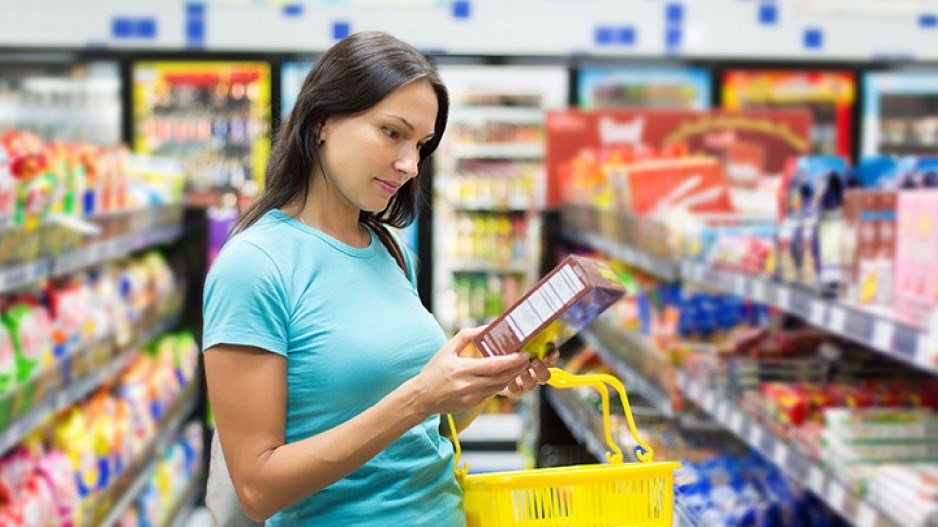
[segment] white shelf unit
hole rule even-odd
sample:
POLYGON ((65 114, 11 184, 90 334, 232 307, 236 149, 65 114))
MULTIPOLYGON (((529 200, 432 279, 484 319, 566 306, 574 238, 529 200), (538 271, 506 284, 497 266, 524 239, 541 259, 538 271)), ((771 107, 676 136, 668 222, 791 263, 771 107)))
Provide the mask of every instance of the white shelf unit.
POLYGON ((545 155, 544 126, 547 110, 566 107, 568 86, 567 71, 561 66, 489 66, 439 65, 439 71, 450 92, 450 127, 434 159, 433 208, 432 303, 435 315, 445 329, 455 331, 463 320, 488 321, 497 316, 490 304, 508 306, 538 280, 542 231, 541 211, 545 189, 543 160, 545 155), (498 302, 480 302, 481 291, 499 298, 498 302))

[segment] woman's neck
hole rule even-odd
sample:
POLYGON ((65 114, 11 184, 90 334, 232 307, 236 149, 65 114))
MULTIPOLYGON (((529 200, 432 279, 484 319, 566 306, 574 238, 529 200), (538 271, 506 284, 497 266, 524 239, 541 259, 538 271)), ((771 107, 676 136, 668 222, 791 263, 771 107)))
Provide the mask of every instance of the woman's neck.
POLYGON ((314 178, 304 200, 294 200, 294 207, 289 213, 307 225, 316 229, 351 246, 362 248, 367 247, 369 243, 368 231, 359 222, 360 210, 335 192, 334 187, 322 183, 322 178, 314 178))

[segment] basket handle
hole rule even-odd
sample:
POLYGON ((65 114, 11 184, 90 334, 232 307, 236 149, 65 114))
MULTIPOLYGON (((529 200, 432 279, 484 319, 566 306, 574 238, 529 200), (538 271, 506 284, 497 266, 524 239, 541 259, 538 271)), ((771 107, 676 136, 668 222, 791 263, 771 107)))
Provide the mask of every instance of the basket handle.
MULTIPOLYGON (((606 453, 606 459, 611 463, 623 463, 623 455, 621 450, 612 438, 610 420, 610 407, 608 385, 613 386, 619 394, 630 431, 633 437, 640 447, 636 449, 636 456, 643 464, 653 461, 654 452, 650 445, 640 438, 634 423, 625 388, 620 380, 612 375, 604 374, 593 374, 575 375, 558 368, 550 368, 551 377, 547 384, 555 388, 561 389, 585 386, 591 386, 600 392, 602 404, 605 440, 609 449, 606 453)), ((460 468, 461 448, 454 419, 450 413, 446 415, 451 433, 454 446, 454 469, 458 479, 463 477, 469 472, 469 467, 464 461, 460 468)))

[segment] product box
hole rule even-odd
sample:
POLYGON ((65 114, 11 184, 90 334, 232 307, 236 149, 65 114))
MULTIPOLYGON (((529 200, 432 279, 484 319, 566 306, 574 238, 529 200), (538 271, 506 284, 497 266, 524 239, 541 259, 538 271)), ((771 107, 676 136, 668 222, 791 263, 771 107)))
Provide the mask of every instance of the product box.
POLYGON ((523 351, 528 353, 534 358, 543 358, 551 347, 559 347, 596 318, 601 313, 625 295, 625 289, 621 281, 608 263, 587 257, 572 255, 566 258, 507 311, 496 319, 463 350, 464 354, 473 354, 473 349, 483 356, 498 356, 523 351))
POLYGON ((917 190, 901 192, 898 199, 898 232, 896 253, 895 294, 895 305, 897 317, 904 322, 922 329, 926 329, 932 312, 938 305, 938 191, 917 190))
POLYGON ((609 169, 609 181, 617 192, 615 199, 617 206, 639 215, 654 215, 676 209, 699 213, 731 213, 733 209, 727 177, 717 159, 705 157, 652 160, 626 165, 620 170, 609 169))
POLYGON ((896 251, 896 212, 899 195, 893 191, 867 190, 851 190, 846 193, 844 208, 845 231, 842 248, 849 275, 845 281, 847 299, 865 305, 892 306, 893 270, 896 251))
POLYGON ((824 417, 829 433, 836 438, 850 443, 859 442, 887 442, 891 441, 901 443, 919 441, 938 443, 938 416, 929 408, 830 408, 825 410, 824 417))

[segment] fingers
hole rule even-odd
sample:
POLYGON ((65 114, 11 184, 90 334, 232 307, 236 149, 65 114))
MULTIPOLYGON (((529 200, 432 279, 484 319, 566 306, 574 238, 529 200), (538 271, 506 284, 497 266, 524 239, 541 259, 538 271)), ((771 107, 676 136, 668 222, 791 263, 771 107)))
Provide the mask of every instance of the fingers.
MULTIPOLYGON (((534 383, 537 384, 544 384, 549 381, 551 376, 548 365, 545 361, 547 360, 546 357, 544 361, 538 360, 532 361, 530 369, 530 373, 534 383)), ((556 362, 555 358, 554 362, 556 362)))
POLYGON ((471 340, 480 334, 487 326, 480 326, 473 328, 462 328, 447 344, 447 348, 453 351, 458 355, 466 357, 477 358, 481 358, 481 355, 470 344, 471 340))
POLYGON ((548 367, 552 367, 555 366, 560 357, 560 353, 559 349, 554 348, 543 360, 544 364, 548 367))

